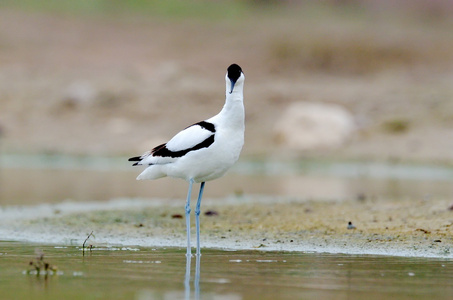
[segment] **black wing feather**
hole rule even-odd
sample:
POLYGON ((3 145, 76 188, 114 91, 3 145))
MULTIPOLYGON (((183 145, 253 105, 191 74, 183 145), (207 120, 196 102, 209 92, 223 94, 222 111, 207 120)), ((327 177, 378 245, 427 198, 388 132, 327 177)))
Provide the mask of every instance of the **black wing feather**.
POLYGON ((185 155, 191 151, 199 150, 200 149, 209 147, 215 140, 215 135, 213 134, 206 139, 202 142, 190 148, 182 150, 176 151, 172 151, 167 148, 166 149, 166 144, 163 144, 155 148, 151 152, 153 156, 170 157, 174 158, 179 157, 181 157, 185 155))
MULTIPOLYGON (((200 143, 190 148, 182 150, 176 151, 171 151, 166 147, 166 143, 159 145, 155 147, 150 151, 149 155, 155 156, 166 157, 173 157, 171 158, 181 157, 185 155, 191 151, 197 150, 209 147, 215 140, 215 131, 216 133, 215 125, 211 123, 205 121, 201 121, 192 125, 186 128, 197 125, 213 133, 206 139, 200 143)), ((134 166, 138 165, 138 162, 145 158, 143 154, 142 156, 138 156, 134 157, 128 159, 128 161, 137 161, 132 165, 134 166)))

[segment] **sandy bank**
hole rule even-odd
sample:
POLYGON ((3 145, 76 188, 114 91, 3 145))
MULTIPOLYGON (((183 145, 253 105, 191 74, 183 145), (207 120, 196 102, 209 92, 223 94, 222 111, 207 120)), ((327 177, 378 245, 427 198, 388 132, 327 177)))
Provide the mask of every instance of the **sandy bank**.
MULTIPOLYGON (((453 213, 447 209, 451 203, 445 199, 404 200, 391 202, 383 200, 317 201, 304 201, 296 199, 257 197, 218 199, 208 199, 203 203, 201 224, 202 238, 202 247, 228 249, 242 249, 338 253, 392 255, 397 256, 453 258, 453 240, 450 230, 453 220, 453 213), (350 220, 356 229, 347 229, 347 225, 350 220), (211 216, 205 215, 209 211, 211 216)), ((15 206, 3 207, 0 212, 0 239, 56 244, 82 244, 87 235, 93 230, 95 237, 89 240, 94 246, 107 245, 168 246, 185 247, 185 221, 183 217, 183 201, 167 201, 160 199, 147 200, 143 199, 119 199, 105 203, 74 203, 70 202, 53 205, 42 205, 22 207, 15 206)))

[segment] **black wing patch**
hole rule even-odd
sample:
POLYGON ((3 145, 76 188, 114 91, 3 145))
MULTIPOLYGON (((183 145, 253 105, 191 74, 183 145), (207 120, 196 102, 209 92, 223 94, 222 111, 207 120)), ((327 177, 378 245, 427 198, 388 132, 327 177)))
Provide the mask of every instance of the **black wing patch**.
POLYGON ((213 134, 210 136, 202 142, 198 144, 193 147, 187 149, 176 151, 172 151, 167 148, 165 143, 154 148, 151 152, 153 156, 170 157, 174 158, 179 157, 181 157, 192 151, 198 150, 200 149, 209 147, 215 140, 215 135, 213 134))
POLYGON ((186 129, 193 126, 197 125, 205 129, 214 133, 215 133, 216 129, 215 131, 215 125, 213 123, 205 122, 207 121, 202 121, 200 122, 199 122, 187 127, 186 129))
MULTIPOLYGON (((150 155, 154 156, 167 157, 173 157, 171 158, 181 157, 185 155, 191 151, 199 150, 200 149, 209 147, 215 140, 215 124, 204 121, 202 121, 192 125, 187 128, 197 125, 213 133, 206 139, 202 142, 190 148, 182 150, 176 151, 172 151, 167 148, 165 143, 155 147, 151 151, 150 155)), ((143 156, 137 156, 128 159, 128 161, 137 161, 132 165, 135 166, 139 163, 143 158, 143 156)))

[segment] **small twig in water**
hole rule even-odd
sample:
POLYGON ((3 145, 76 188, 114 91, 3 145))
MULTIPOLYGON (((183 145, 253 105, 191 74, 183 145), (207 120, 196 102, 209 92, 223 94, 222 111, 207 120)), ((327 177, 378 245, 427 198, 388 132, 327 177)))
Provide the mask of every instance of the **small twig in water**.
MULTIPOLYGON (((85 249, 85 245, 88 240, 92 235, 93 237, 93 230, 86 238, 83 243, 82 248, 83 255, 84 255, 85 249)), ((89 245, 90 253, 93 247, 93 245, 89 245)))

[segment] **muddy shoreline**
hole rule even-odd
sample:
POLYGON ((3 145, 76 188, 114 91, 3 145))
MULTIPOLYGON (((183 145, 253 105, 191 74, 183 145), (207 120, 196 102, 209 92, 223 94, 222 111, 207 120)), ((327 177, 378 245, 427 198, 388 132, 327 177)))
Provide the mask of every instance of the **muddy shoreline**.
MULTIPOLYGON (((299 201, 292 199, 281 199, 277 202, 261 202, 257 199, 247 201, 235 199, 226 199, 224 204, 218 204, 219 199, 208 199, 203 205, 201 221, 202 247, 211 248, 237 250, 290 251, 387 255, 395 256, 453 258, 453 239, 450 233, 450 228, 453 223, 453 212, 449 211, 449 200, 435 199, 416 201, 412 200, 386 201, 299 201), (352 222, 356 229, 347 229, 348 222, 352 222)), ((93 230, 95 238, 89 240, 95 246, 115 245, 157 247, 185 247, 185 223, 182 205, 166 205, 164 200, 153 201, 124 199, 110 202, 85 204, 69 203, 23 207, 4 207, 0 215, 10 217, 1 219, 0 239, 56 244, 82 244, 87 235, 93 230)))

